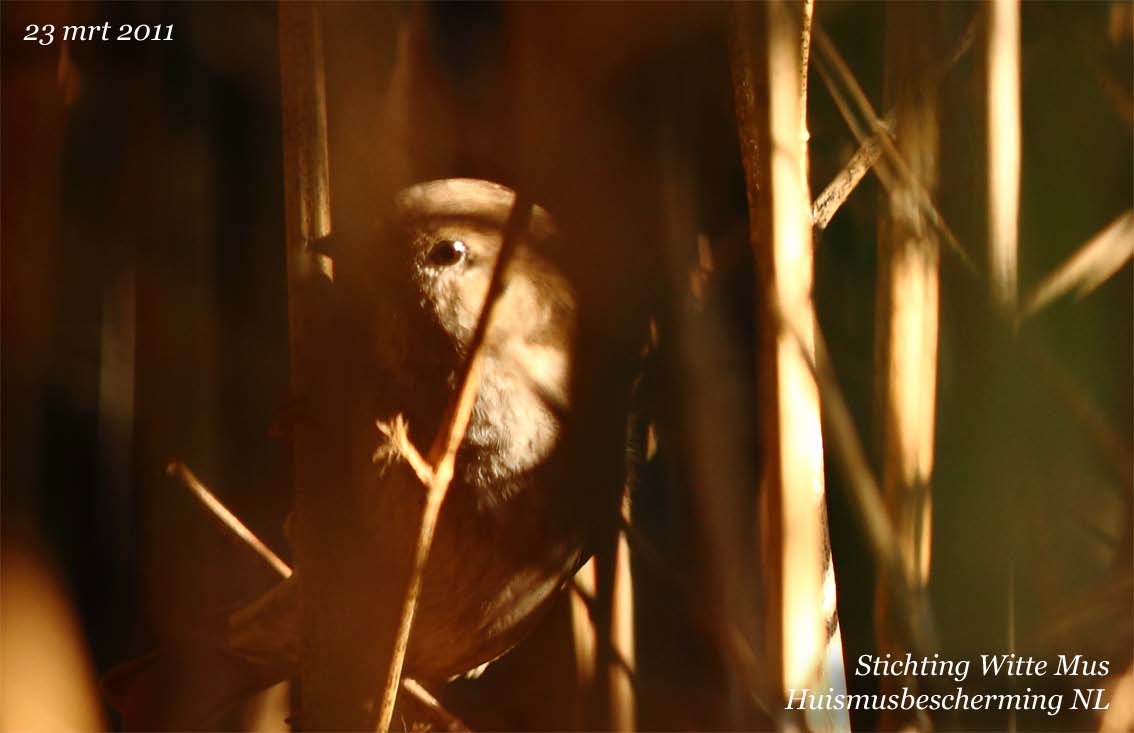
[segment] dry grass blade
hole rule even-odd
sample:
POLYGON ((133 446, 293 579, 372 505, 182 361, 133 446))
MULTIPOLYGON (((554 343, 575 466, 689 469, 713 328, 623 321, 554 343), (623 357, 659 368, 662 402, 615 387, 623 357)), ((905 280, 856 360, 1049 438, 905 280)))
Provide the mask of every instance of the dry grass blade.
POLYGON ((1034 287, 1021 308, 1020 319, 1030 317, 1070 291, 1076 290, 1076 297, 1083 298, 1115 274, 1134 254, 1134 212, 1129 211, 1122 214, 1104 229, 1093 237, 1068 259, 1034 287))
POLYGON ((882 156, 882 145, 878 137, 883 132, 877 132, 863 141, 857 150, 812 204, 812 225, 819 230, 825 229, 831 220, 868 172, 882 156))
POLYGON ((414 616, 440 510, 453 475, 458 448, 464 437, 479 390, 483 354, 482 348, 497 300, 504 287, 504 273, 521 236, 528 229, 533 204, 518 193, 504 231, 503 239, 477 326, 467 350, 467 356, 459 377, 459 388, 450 405, 429 453, 429 460, 432 470, 413 560, 409 584, 402 606, 393 653, 383 689, 376 730, 384 732, 389 730, 414 616))

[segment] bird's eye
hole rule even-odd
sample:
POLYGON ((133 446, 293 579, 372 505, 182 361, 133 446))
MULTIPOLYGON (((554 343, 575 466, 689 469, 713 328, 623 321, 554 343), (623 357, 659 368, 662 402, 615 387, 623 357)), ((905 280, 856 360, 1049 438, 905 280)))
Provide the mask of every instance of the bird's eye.
POLYGON ((443 267, 448 267, 459 263, 467 257, 468 251, 467 245, 463 242, 459 240, 444 240, 435 244, 431 249, 428 256, 430 263, 436 266, 443 267))

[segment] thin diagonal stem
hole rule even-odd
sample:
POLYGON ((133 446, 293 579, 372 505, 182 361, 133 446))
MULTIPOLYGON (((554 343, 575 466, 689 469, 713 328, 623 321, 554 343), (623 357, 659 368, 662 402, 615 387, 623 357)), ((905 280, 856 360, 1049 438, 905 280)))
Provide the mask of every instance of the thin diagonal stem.
POLYGON ((825 229, 835 214, 882 155, 882 146, 878 136, 883 133, 876 133, 863 141, 857 150, 816 199, 812 206, 812 225, 819 230, 825 229))
MULTIPOLYGON (((883 119, 887 132, 877 130, 862 141, 858 149, 815 200, 812 207, 812 223, 815 228, 823 231, 868 171, 873 168, 884 152, 879 135, 892 133, 894 114, 891 109, 883 119)), ((957 40, 951 53, 941 64, 936 65, 925 74, 922 84, 927 86, 939 84, 945 76, 973 45, 980 16, 978 12, 957 40)))
POLYGON ((897 150, 888 133, 888 126, 877 114, 843 58, 827 34, 817 27, 813 34, 815 45, 819 53, 817 66, 841 114, 860 144, 866 141, 868 133, 855 119, 846 95, 848 95, 864 118, 870 134, 874 134, 881 144, 886 161, 893 168, 891 177, 876 167, 876 171, 884 184, 892 189, 895 176, 914 193, 914 201, 928 221, 938 232, 950 249, 954 251, 968 270, 978 272, 971 258, 948 226, 931 198, 910 170, 907 163, 897 150))
POLYGON ((221 524, 266 562, 284 579, 290 578, 293 572, 291 567, 285 562, 258 537, 210 491, 184 463, 174 462, 167 466, 166 473, 191 491, 221 524))
POLYGON ((458 382, 460 386, 447 411, 446 416, 429 452, 429 462, 432 468, 432 479, 429 485, 414 554, 410 579, 400 614, 395 646, 384 685, 376 730, 384 732, 389 729, 424 573, 429 556, 440 510, 453 476, 457 452, 464 437, 479 390, 483 356, 483 345, 498 298, 504 287, 504 272, 523 232, 527 230, 533 204, 521 194, 517 194, 505 231, 480 318, 467 350, 468 356, 462 367, 458 382))
MULTIPOLYGON (((176 479, 184 486, 228 529, 247 546, 266 561, 284 579, 290 578, 294 570, 272 550, 217 498, 213 492, 182 462, 173 462, 166 467, 167 474, 176 479)), ((414 698, 445 726, 446 731, 468 731, 469 727, 441 705, 439 701, 413 678, 403 678, 401 688, 414 698)))

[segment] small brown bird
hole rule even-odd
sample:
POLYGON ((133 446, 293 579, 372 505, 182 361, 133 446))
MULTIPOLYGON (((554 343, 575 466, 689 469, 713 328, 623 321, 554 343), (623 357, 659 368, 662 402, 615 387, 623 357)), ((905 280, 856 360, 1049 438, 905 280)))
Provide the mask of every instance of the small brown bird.
MULTIPOLYGON (((535 613, 581 562, 591 512, 580 512, 586 493, 573 484, 565 450, 563 421, 570 410, 576 314, 574 291, 546 254, 562 241, 549 213, 536 206, 527 233, 513 252, 483 345, 483 369, 476 404, 459 453, 456 474, 443 507, 406 660, 406 671, 430 679, 444 679, 490 661, 513 645, 535 613)), ((515 196, 510 190, 486 181, 455 179, 421 184, 402 192, 396 199, 395 264, 382 269, 408 279, 411 287, 396 289, 384 277, 385 291, 399 293, 403 299, 392 303, 377 331, 388 336, 376 356, 380 372, 392 376, 384 415, 404 414, 416 445, 428 445, 457 384, 455 380, 479 319, 515 196)), ((391 516, 402 496, 383 487, 375 516, 391 516)))
MULTIPOLYGON (((575 291, 551 257, 565 242, 549 212, 533 206, 529 227, 512 253, 483 346, 483 369, 478 395, 440 518, 426 571, 404 667, 406 675, 439 681, 468 672, 502 655, 521 638, 544 607, 590 554, 589 544, 607 511, 617 505, 618 475, 595 481, 593 447, 597 435, 622 436, 622 428, 586 431, 572 421, 578 384, 575 368, 579 321, 575 291)), ((379 338, 371 358, 379 377, 374 418, 405 417, 414 444, 427 447, 441 422, 482 310, 515 196, 511 190, 484 180, 452 179, 419 184, 400 193, 376 248, 374 329, 379 338)), ((197 645, 185 657, 196 672, 170 672, 171 656, 135 663, 114 674, 111 686, 131 725, 197 728, 249 692, 294 675, 300 658, 297 578, 291 578, 227 619, 221 640, 197 645), (206 681, 195 688, 189 705, 161 709, 161 687, 176 677, 203 673, 206 681)), ((383 526, 382 541, 401 554, 416 540, 417 523, 398 518, 415 515, 423 490, 393 445, 382 445, 375 456, 373 501, 366 506, 367 519, 383 526)), ((598 412, 607 412, 621 400, 613 399, 598 412)), ((621 445, 607 454, 618 457, 621 445)))

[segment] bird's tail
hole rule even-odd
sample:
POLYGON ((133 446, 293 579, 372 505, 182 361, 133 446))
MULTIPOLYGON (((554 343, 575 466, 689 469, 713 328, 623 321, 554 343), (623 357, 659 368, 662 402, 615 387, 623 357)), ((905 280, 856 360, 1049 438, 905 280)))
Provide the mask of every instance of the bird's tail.
POLYGON ((282 674, 243 659, 221 648, 179 644, 174 647, 116 666, 105 678, 103 683, 108 702, 120 714, 122 730, 209 730, 243 699, 283 678, 282 674))
POLYGON ((102 681, 108 703, 120 714, 123 730, 205 730, 222 723, 222 717, 248 696, 290 677, 295 670, 292 583, 285 581, 250 606, 231 615, 214 629, 199 630, 147 656, 118 665, 102 681))

